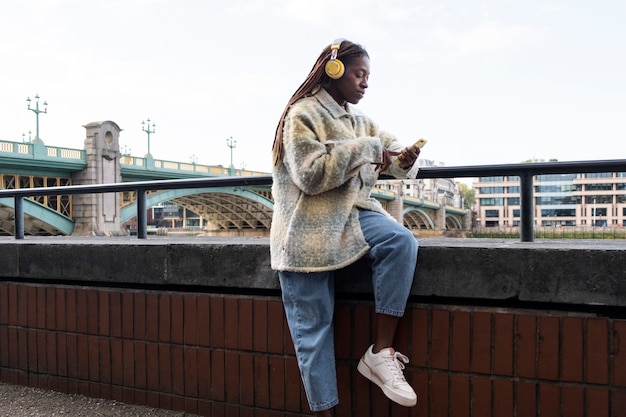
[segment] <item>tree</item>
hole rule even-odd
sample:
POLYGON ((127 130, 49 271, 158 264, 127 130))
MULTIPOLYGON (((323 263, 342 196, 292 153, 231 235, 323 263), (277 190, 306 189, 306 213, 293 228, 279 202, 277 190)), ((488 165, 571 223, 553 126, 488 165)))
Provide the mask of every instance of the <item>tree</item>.
POLYGON ((465 183, 457 183, 463 199, 463 208, 467 210, 473 210, 476 202, 475 195, 475 189, 471 188, 465 183))

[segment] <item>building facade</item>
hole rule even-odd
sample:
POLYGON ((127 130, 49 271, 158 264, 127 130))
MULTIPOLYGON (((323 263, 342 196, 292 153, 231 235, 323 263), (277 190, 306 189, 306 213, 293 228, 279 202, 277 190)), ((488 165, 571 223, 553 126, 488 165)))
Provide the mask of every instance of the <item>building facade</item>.
MULTIPOLYGON (((535 226, 621 227, 626 225, 626 172, 607 173, 563 174, 539 175, 534 177, 533 189, 535 226)), ((520 176, 497 176, 495 177, 482 177, 472 184, 476 192, 476 212, 475 227, 518 227, 520 223, 520 176)))

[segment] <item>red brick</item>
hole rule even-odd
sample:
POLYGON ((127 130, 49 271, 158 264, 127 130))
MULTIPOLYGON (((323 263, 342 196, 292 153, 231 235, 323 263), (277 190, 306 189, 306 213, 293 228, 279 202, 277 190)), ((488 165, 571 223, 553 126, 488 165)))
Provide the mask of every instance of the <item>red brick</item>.
POLYGON ((540 316, 538 326, 539 332, 538 343, 538 360, 537 369, 538 377, 542 379, 558 380, 559 348, 559 319, 555 317, 540 316))
POLYGON ((100 357, 99 352, 99 340, 97 336, 92 335, 88 337, 88 353, 89 359, 88 372, 90 381, 100 381, 99 362, 100 357))
POLYGON ((253 361, 254 371, 253 384, 255 388, 255 407, 267 408, 269 405, 270 388, 269 367, 268 356, 261 354, 259 355, 253 355, 253 361))
POLYGON ((153 342, 159 341, 159 324, 160 320, 159 313, 159 295, 156 293, 148 293, 146 296, 146 340, 153 342))
POLYGON ((88 301, 87 296, 88 290, 81 289, 76 291, 76 307, 77 309, 76 314, 76 331, 80 333, 87 333, 88 329, 88 323, 90 311, 88 305, 88 301))
POLYGON ((187 413, 198 415, 198 401, 197 399, 185 398, 185 404, 184 411, 187 413))
POLYGON ((85 380, 89 380, 89 340, 88 336, 83 334, 84 335, 78 335, 77 340, 77 374, 80 379, 85 380))
POLYGON ((448 388, 448 375, 436 373, 431 375, 431 390, 429 400, 429 406, 431 417, 443 417, 449 415, 448 410, 449 395, 448 388))
POLYGON ((511 380, 495 379, 493 383, 493 412, 495 416, 501 417, 514 416, 513 386, 513 382, 511 380))
POLYGON ((98 294, 102 291, 91 289, 87 293, 88 312, 87 323, 87 333, 93 335, 98 334, 99 319, 98 298, 98 294))
POLYGON ((586 396, 587 412, 586 416, 591 417, 609 417, 610 413, 609 412, 609 391, 604 389, 599 389, 587 388, 585 391, 586 396))
MULTIPOLYGON (((45 287, 41 285, 37 287, 37 328, 42 329, 46 328, 46 303, 45 298, 46 292, 45 287)), ((0 300, 0 316, 3 315, 1 311, 3 307, 9 307, 7 306, 2 306, 2 300, 0 300)), ((0 323, 4 321, 0 318, 0 323)), ((1 291, 0 296, 1 298, 1 291)))
POLYGON ((613 390, 611 393, 611 417, 626 417, 626 392, 622 391, 613 390))
MULTIPOLYGON (((373 342, 372 320, 373 312, 370 306, 365 304, 357 304, 353 306, 353 322, 358 327, 358 331, 353 331, 352 350, 351 358, 356 359, 360 359, 360 358, 373 342)), ((291 339, 289 345, 293 346, 291 339)), ((287 333, 289 335, 288 330, 287 333)))
MULTIPOLYGON (((147 389, 151 391, 159 391, 159 369, 160 365, 159 360, 159 345, 155 343, 146 343, 146 373, 147 389)), ((151 396, 148 396, 149 401, 151 396)))
MULTIPOLYGON (((185 391, 184 393, 186 397, 198 397, 198 352, 196 348, 186 347, 184 353, 184 369, 185 391)), ((197 402, 196 407, 197 409, 197 402)))
POLYGON ((235 352, 227 351, 225 353, 225 361, 224 365, 225 371, 225 399, 227 402, 236 403, 240 403, 239 382, 239 355, 235 352))
POLYGON ((472 314, 471 365, 471 371, 477 373, 489 374, 491 370, 492 340, 492 314, 483 312, 475 312, 472 314))
POLYGON ((66 338, 67 354, 67 377, 73 379, 78 377, 78 338, 76 334, 67 334, 66 338))
POLYGON ((613 345, 612 349, 613 357, 612 369, 613 373, 613 385, 621 387, 626 387, 626 363, 626 321, 619 320, 615 320, 613 326, 613 345))
POLYGON ((179 294, 173 294, 171 297, 171 342, 175 344, 184 344, 184 316, 183 297, 179 294))
POLYGON ((99 328, 98 331, 100 335, 105 336, 110 335, 110 306, 109 291, 100 291, 98 294, 98 306, 99 310, 98 317, 98 324, 99 328))
POLYGON ((334 321, 335 333, 335 355, 337 359, 347 359, 351 358, 352 342, 352 330, 353 326, 351 318, 351 310, 349 306, 344 304, 337 304, 335 308, 335 316, 334 321))
MULTIPOLYGON (((46 352, 47 347, 46 338, 46 332, 43 330, 39 330, 37 333, 37 372, 48 373, 48 352, 46 352)), ((2 355, 2 333, 0 333, 0 356, 2 355)), ((0 358, 0 366, 2 366, 2 361, 0 358)), ((0 327, 0 332, 3 330, 0 327)))
POLYGON ((159 396, 159 408, 166 409, 171 409, 172 403, 172 399, 171 395, 160 393, 159 396))
POLYGON ((28 370, 33 372, 37 371, 38 366, 37 363, 37 335, 36 330, 28 329, 26 334, 27 336, 27 342, 28 350, 27 354, 28 360, 28 370))
POLYGON ((536 376, 537 351, 537 321, 536 316, 521 315, 517 316, 516 331, 516 375, 520 377, 533 378, 536 376))
POLYGON ((237 328, 239 323, 238 310, 238 299, 234 297, 224 297, 224 314, 222 318, 224 325, 224 347, 232 349, 237 349, 238 345, 238 330, 237 328))
MULTIPOLYGON (((298 413, 302 411, 301 395, 302 387, 298 365, 295 358, 290 358, 285 361, 285 410, 298 413)), ((305 409, 308 410, 308 405, 305 409)))
POLYGON ((197 322, 197 302, 196 304, 197 297, 193 294, 185 294, 183 298, 184 313, 183 314, 184 321, 183 325, 184 341, 185 345, 196 345, 198 340, 197 333, 198 333, 197 322))
MULTIPOLYGON (((223 351, 216 351, 212 351, 210 363, 211 363, 210 373, 211 381, 211 399, 218 401, 224 401, 225 397, 225 355, 223 351)), ((271 389, 274 389, 273 385, 271 389)))
POLYGON ((268 348, 268 326, 269 324, 268 319, 267 298, 262 298, 260 299, 256 298, 253 302, 253 324, 252 328, 253 332, 253 343, 252 350, 259 352, 266 352, 268 348))
MULTIPOLYGON (((268 347, 269 353, 278 354, 282 354, 285 350, 283 340, 284 342, 285 333, 289 334, 289 330, 284 325, 284 309, 281 301, 276 301, 270 300, 268 303, 268 347)), ((293 346, 293 343, 289 343, 293 346)))
POLYGON ((134 369, 135 387, 139 389, 147 389, 147 349, 145 341, 134 341, 134 369))
MULTIPOLYGON (((353 370, 352 366, 346 364, 346 363, 342 361, 337 363, 337 370, 338 392, 340 401, 335 411, 335 415, 340 416, 353 416, 352 408, 353 406, 351 399, 353 386, 350 382, 353 374, 353 370)), ((302 408, 305 412, 309 410, 308 403, 305 398, 302 408)), ((298 381, 298 386, 302 385, 301 381, 298 381)))
POLYGON ((145 292, 135 291, 133 294, 133 324, 134 338, 138 340, 146 340, 146 324, 147 320, 146 311, 146 296, 145 292))
POLYGON ((253 320, 252 299, 248 298, 240 298, 238 304, 238 348, 244 350, 252 350, 253 345, 252 340, 253 336, 252 327, 253 320))
POLYGON ((411 316, 412 331, 411 336, 412 341, 411 358, 411 362, 413 366, 422 367, 428 366, 429 354, 429 342, 430 338, 428 333, 429 325, 428 309, 422 308, 413 308, 408 311, 411 316))
POLYGON ((517 417, 537 417, 537 386, 535 383, 519 382, 516 383, 515 402, 517 409, 517 417))
POLYGON ((405 353, 409 352, 409 337, 411 330, 410 319, 406 315, 401 317, 400 317, 398 322, 394 340, 394 348, 399 351, 405 353))
POLYGON ((436 369, 448 369, 449 355, 449 343, 450 315, 448 311, 440 310, 432 310, 431 351, 431 366, 436 369))
MULTIPOLYGON (((46 287, 46 328, 52 330, 56 330, 56 316, 57 312, 56 303, 56 292, 54 287, 46 287)), ((15 320, 17 317, 17 311, 13 306, 9 312, 10 315, 9 320, 12 324, 17 322, 11 320, 11 313, 14 312, 15 314, 15 320)), ((11 290, 9 293, 9 304, 15 306, 16 298, 11 297, 11 290)), ((15 286, 10 286, 9 289, 10 290, 15 286)))
POLYGON ((198 385, 198 397, 202 399, 207 399, 212 398, 211 387, 211 352, 207 349, 199 348, 197 351, 198 385))
POLYGON ((184 351, 182 346, 172 346, 171 352, 172 362, 171 368, 172 368, 171 374, 172 376, 172 393, 178 395, 184 395, 185 391, 185 374, 184 351))
POLYGON ((17 286, 17 317, 18 321, 17 324, 22 327, 28 327, 28 294, 27 287, 23 285, 17 286))
POLYGON ((27 294, 26 298, 27 300, 27 319, 28 327, 33 328, 37 328, 37 287, 30 285, 26 286, 26 290, 27 294))
POLYGON ((57 344, 56 333, 52 332, 45 332, 46 356, 47 372, 52 375, 56 375, 58 372, 57 344))
POLYGON ((7 328, 1 325, 0 326, 0 369, 3 367, 9 367, 10 362, 9 359, 9 332, 7 328))
MULTIPOLYGON (((67 293, 66 289, 57 287, 54 292, 54 296, 53 301, 55 305, 55 317, 52 318, 52 322, 55 323, 55 327, 57 330, 64 331, 68 329, 67 320, 68 320, 67 313, 68 306, 67 293)), ((75 296, 71 300, 71 306, 74 310, 74 317, 72 317, 72 322, 74 325, 76 321, 75 314, 75 296)), ((70 331, 75 331, 75 324, 70 331)), ((50 328, 50 324, 46 327, 50 328)))
POLYGON ((121 327, 122 334, 122 338, 127 339, 132 339, 134 335, 134 327, 133 329, 134 321, 134 307, 133 303, 134 299, 132 292, 127 290, 121 293, 122 301, 121 307, 122 315, 122 329, 121 327))
POLYGON ((512 376, 513 372, 513 330, 514 316, 510 314, 497 313, 494 317, 493 371, 495 375, 512 376))
POLYGON ((159 306, 158 321, 159 337, 159 341, 165 342, 169 342, 171 339, 172 330, 171 327, 171 298, 169 293, 160 293, 159 296, 159 306))
POLYGON ((562 395, 561 399, 562 403, 561 408, 562 415, 569 417, 584 417, 584 391, 582 387, 565 385, 562 388, 562 395))
POLYGON ((210 334, 211 346, 214 348, 223 348, 225 339, 225 322, 224 317, 225 313, 224 308, 224 297, 213 295, 210 299, 210 334))
POLYGON ((543 384, 539 386, 539 416, 560 416, 560 391, 558 385, 543 384))
POLYGON ((70 332, 76 332, 78 324, 77 321, 77 316, 79 313, 84 315, 86 312, 80 312, 78 306, 78 302, 77 291, 70 288, 64 289, 66 310, 65 313, 65 328, 70 332))
POLYGON ((9 324, 9 297, 8 284, 0 282, 0 324, 9 324))
POLYGON ((146 391, 137 389, 136 391, 135 389, 135 399, 134 404, 142 406, 146 406, 147 404, 147 395, 146 391))
POLYGON ((565 381, 578 382, 583 382, 583 322, 582 318, 566 317, 562 319, 561 327, 562 329, 562 334, 561 338, 562 342, 561 347, 561 379, 565 381))
POLYGON ((121 294, 116 291, 111 291, 109 294, 109 307, 110 311, 109 314, 110 335, 114 337, 122 337, 122 317, 121 294))
POLYGON ((68 361, 67 354, 67 340, 66 335, 61 333, 57 333, 56 341, 57 343, 56 354, 57 352, 57 369, 58 375, 63 376, 67 376, 67 359, 68 361))
POLYGON ((8 349, 9 347, 8 356, 9 367, 15 369, 19 369, 19 358, 18 351, 19 353, 18 340, 18 333, 16 327, 10 327, 7 329, 8 337, 8 349))
POLYGON ((172 356, 171 349, 170 345, 160 344, 158 349, 159 383, 159 388, 160 392, 165 393, 172 393, 172 356))
POLYGON ((472 416, 488 417, 492 416, 491 401, 492 395, 492 386, 490 378, 478 377, 471 377, 472 391, 472 416))
POLYGON ((279 357, 270 357, 269 363, 270 369, 270 385, 271 389, 270 402, 270 408, 277 409, 284 409, 285 405, 285 360, 279 357))
POLYGON ((239 380, 240 400, 240 404, 248 406, 254 406, 254 395, 255 389, 254 378, 253 355, 242 353, 239 357, 239 380))
POLYGON ((134 342, 130 339, 125 339, 122 341, 123 361, 123 382, 126 387, 135 387, 135 357, 134 342))
POLYGON ((471 402, 470 393, 470 379, 466 376, 453 375, 450 379, 451 384, 450 389, 450 415, 456 417, 470 416, 470 406, 471 402))
POLYGON ((111 339, 111 372, 112 384, 122 386, 124 382, 123 366, 124 367, 123 349, 123 345, 122 340, 118 339, 111 339))
POLYGON ((606 319, 600 319, 588 318, 586 322, 585 349, 586 354, 585 367, 586 380, 588 383, 607 384, 608 380, 609 347, 608 334, 608 323, 606 319))
POLYGON ((451 360, 451 369, 455 371, 468 371, 470 368, 470 314, 467 312, 454 311, 452 315, 451 360))
MULTIPOLYGON (((18 296, 17 285, 11 284, 7 286, 8 297, 7 295, 8 317, 7 324, 12 325, 18 325, 18 310, 17 306, 18 302, 18 296)), ((54 314, 54 306, 53 301, 51 306, 47 306, 47 313, 54 314)))
POLYGON ((210 302, 210 298, 207 294, 202 294, 197 296, 197 331, 198 345, 207 347, 211 345, 211 333, 210 302))
POLYGON ((100 381, 105 384, 109 384, 112 380, 111 365, 111 347, 110 340, 102 337, 99 341, 99 369, 100 381))

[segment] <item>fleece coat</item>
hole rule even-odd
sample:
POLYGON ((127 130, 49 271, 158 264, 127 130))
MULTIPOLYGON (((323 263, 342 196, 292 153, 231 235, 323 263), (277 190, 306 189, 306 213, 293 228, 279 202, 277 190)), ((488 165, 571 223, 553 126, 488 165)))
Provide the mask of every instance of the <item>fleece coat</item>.
MULTIPOLYGON (((383 148, 399 152, 404 146, 393 136, 380 130, 372 120, 350 105, 340 106, 323 87, 317 92, 294 103, 286 114, 283 131, 283 157, 274 167, 272 192, 274 201, 274 208, 270 236, 271 265, 274 270, 300 272, 311 272, 335 270, 351 264, 366 254, 370 248, 363 236, 359 222, 358 209, 365 209, 389 215, 377 200, 370 195, 379 175, 374 164, 382 162, 383 148)), ((385 173, 396 177, 416 178, 417 166, 409 170, 401 169, 395 161, 385 173)))

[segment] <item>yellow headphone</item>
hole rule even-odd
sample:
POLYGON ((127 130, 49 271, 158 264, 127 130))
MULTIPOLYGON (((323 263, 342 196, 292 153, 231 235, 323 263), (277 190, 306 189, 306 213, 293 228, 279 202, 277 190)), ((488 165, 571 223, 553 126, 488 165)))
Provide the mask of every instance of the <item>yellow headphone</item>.
POLYGON ((337 54, 341 44, 344 40, 342 37, 333 41, 331 45, 331 55, 330 60, 326 62, 325 67, 325 71, 328 76, 333 79, 338 79, 342 77, 345 71, 345 67, 342 61, 337 58, 337 54))

